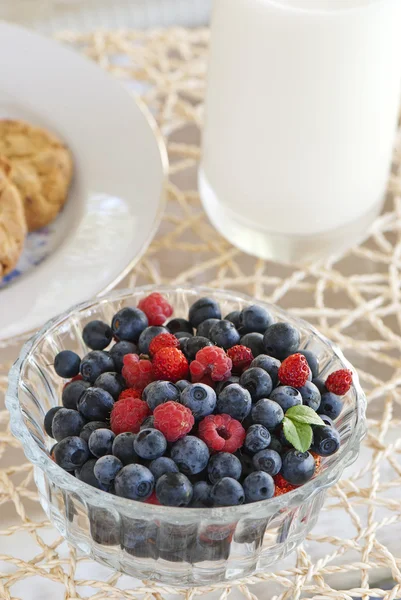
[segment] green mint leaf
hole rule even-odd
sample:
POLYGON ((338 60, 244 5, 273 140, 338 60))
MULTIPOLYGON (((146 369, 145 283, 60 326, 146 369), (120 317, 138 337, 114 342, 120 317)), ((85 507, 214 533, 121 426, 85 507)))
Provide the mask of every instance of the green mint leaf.
POLYGON ((305 452, 308 451, 312 443, 313 435, 311 425, 294 421, 284 416, 283 425, 283 429, 284 435, 288 442, 293 445, 295 449, 301 452, 305 452))
POLYGON ((307 406, 303 405, 298 405, 290 408, 286 411, 285 416, 291 420, 299 423, 313 425, 324 426, 325 424, 318 414, 314 410, 307 406))

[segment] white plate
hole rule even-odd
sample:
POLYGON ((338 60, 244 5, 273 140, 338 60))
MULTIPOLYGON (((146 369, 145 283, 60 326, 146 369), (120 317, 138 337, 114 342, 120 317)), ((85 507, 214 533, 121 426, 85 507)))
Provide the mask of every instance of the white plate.
POLYGON ((167 154, 159 132, 147 109, 136 102, 130 93, 92 62, 79 54, 50 40, 13 25, 0 22, 0 110, 0 118, 19 118, 50 129, 66 141, 72 151, 75 165, 74 181, 65 207, 53 224, 41 231, 30 235, 16 272, 0 288, 0 340, 16 336, 37 328, 47 320, 75 304, 111 288, 125 275, 146 249, 159 223, 164 205, 164 180, 167 168, 167 154))

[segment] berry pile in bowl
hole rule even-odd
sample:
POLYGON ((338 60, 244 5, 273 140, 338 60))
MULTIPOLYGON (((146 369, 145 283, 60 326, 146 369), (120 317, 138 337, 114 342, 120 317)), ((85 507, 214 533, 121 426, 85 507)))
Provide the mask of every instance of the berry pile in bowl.
POLYGON ((238 578, 267 568, 296 548, 316 522, 327 488, 338 480, 344 468, 356 458, 365 428, 365 399, 356 374, 341 352, 309 325, 274 307, 244 296, 208 289, 141 288, 118 293, 81 305, 53 321, 27 343, 12 370, 7 398, 13 433, 23 442, 25 453, 35 466, 35 479, 43 508, 55 525, 72 544, 99 561, 131 575, 175 585, 202 585, 238 578))

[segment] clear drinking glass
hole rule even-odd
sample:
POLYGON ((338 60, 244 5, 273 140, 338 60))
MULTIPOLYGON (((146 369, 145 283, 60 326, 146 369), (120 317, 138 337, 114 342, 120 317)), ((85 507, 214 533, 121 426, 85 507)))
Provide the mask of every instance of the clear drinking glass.
POLYGON ((205 208, 214 226, 235 245, 249 253, 282 262, 305 262, 321 258, 355 244, 367 235, 370 225, 379 212, 383 203, 390 166, 399 106, 401 74, 401 2, 397 0, 214 0, 202 160, 199 176, 200 193, 205 208))
POLYGON ((316 522, 328 488, 338 480, 344 468, 356 459, 365 429, 365 397, 355 372, 339 350, 307 323, 296 319, 273 306, 265 305, 277 320, 285 320, 295 325, 301 333, 303 348, 308 348, 319 356, 323 377, 340 368, 351 368, 354 384, 344 400, 344 409, 336 424, 341 438, 341 448, 336 455, 323 459, 320 472, 304 486, 271 500, 235 507, 206 509, 172 508, 141 503, 117 497, 91 487, 64 471, 51 460, 49 451, 54 442, 47 436, 43 426, 44 415, 51 407, 59 404, 63 383, 55 374, 52 366, 55 354, 63 349, 71 349, 82 355, 87 352, 81 337, 82 327, 89 321, 95 319, 110 321, 113 314, 123 306, 136 305, 141 298, 152 291, 161 291, 175 308, 174 316, 185 317, 191 304, 204 295, 215 298, 220 304, 224 314, 256 302, 252 298, 233 293, 202 288, 156 288, 149 287, 120 291, 78 306, 50 322, 26 344, 10 373, 6 403, 10 412, 12 432, 22 443, 26 456, 34 465, 34 476, 42 506, 52 523, 71 544, 99 562, 136 577, 178 586, 203 585, 240 578, 266 569, 292 551, 304 538, 316 522))

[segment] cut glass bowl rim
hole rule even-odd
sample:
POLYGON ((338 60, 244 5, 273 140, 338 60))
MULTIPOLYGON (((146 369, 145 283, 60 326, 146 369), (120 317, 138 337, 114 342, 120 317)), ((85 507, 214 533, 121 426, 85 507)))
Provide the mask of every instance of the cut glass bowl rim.
POLYGON ((338 481, 344 469, 354 461, 358 455, 360 444, 366 433, 366 398, 360 384, 357 372, 338 347, 331 342, 308 322, 293 316, 277 306, 251 296, 234 291, 200 286, 180 285, 176 287, 171 285, 149 285, 130 289, 118 290, 101 297, 81 303, 49 321, 25 343, 9 374, 9 382, 6 394, 6 406, 10 413, 11 432, 22 444, 24 452, 29 461, 43 470, 52 482, 67 492, 82 494, 91 505, 124 513, 128 516, 138 513, 143 517, 153 518, 157 515, 175 519, 181 522, 192 522, 199 514, 199 518, 222 519, 242 518, 253 515, 265 516, 269 514, 274 515, 277 511, 299 505, 306 500, 310 500, 321 490, 331 486, 338 481), (346 369, 351 369, 356 397, 356 421, 354 429, 347 443, 341 447, 332 465, 302 486, 284 494, 267 500, 232 507, 198 508, 169 507, 160 505, 154 505, 114 496, 80 481, 66 472, 53 461, 47 453, 43 451, 33 438, 24 421, 18 395, 21 374, 25 364, 34 354, 36 347, 47 334, 77 313, 97 305, 111 301, 125 300, 130 296, 134 297, 151 291, 175 293, 192 293, 215 297, 221 300, 257 303, 272 311, 280 318, 295 322, 304 328, 326 345, 346 369))

